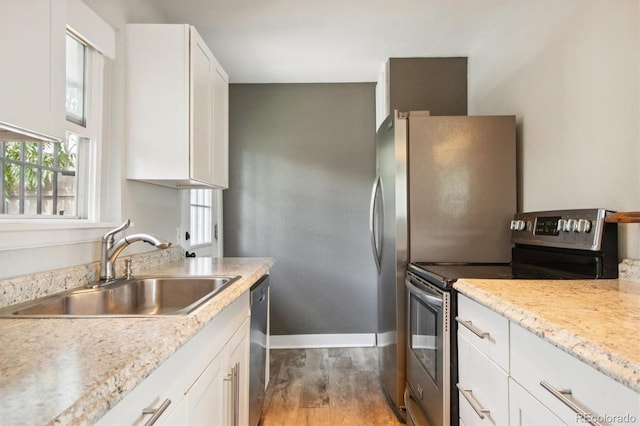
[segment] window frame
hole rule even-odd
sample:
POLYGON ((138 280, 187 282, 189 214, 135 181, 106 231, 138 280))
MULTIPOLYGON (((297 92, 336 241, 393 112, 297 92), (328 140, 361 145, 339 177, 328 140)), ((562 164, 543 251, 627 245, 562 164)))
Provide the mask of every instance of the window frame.
POLYGON ((0 255, 6 250, 19 250, 40 247, 74 245, 97 241, 103 233, 115 226, 115 222, 103 222, 100 215, 103 183, 101 179, 101 173, 104 154, 102 143, 105 95, 110 90, 111 84, 105 73, 106 58, 89 43, 68 27, 65 34, 70 34, 79 39, 87 46, 85 78, 86 90, 85 108, 86 120, 85 127, 68 120, 65 113, 65 130, 81 137, 90 139, 90 143, 84 145, 88 152, 84 152, 84 160, 76 171, 78 175, 82 174, 86 178, 84 184, 91 189, 80 195, 87 199, 78 204, 78 215, 83 217, 48 216, 28 217, 16 215, 6 215, 0 218, 0 255))
POLYGON ((73 217, 54 215, 0 215, 0 223, 4 231, 8 224, 18 225, 24 221, 29 224, 40 226, 50 221, 53 225, 56 221, 75 222, 83 227, 88 223, 99 223, 100 219, 101 180, 101 137, 103 129, 104 112, 103 101, 107 85, 105 79, 105 58, 95 48, 72 30, 68 27, 64 37, 71 36, 85 46, 84 65, 84 123, 80 123, 67 117, 65 107, 65 138, 71 133, 89 141, 81 144, 78 149, 78 157, 83 160, 77 165, 76 174, 78 189, 76 195, 77 212, 73 217))

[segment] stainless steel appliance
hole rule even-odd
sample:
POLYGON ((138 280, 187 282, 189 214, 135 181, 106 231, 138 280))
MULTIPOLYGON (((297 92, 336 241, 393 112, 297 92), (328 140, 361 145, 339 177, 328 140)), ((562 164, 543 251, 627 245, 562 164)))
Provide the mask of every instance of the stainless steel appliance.
POLYGON ((461 263, 413 262, 407 270, 406 285, 409 290, 407 374, 406 404, 410 422, 417 425, 442 425, 457 424, 459 394, 457 389, 456 300, 452 285, 459 278, 528 279, 593 279, 617 277, 617 227, 615 223, 605 223, 605 217, 612 213, 602 209, 580 209, 516 214, 511 222, 505 222, 505 228, 511 229, 511 240, 514 244, 511 263, 461 263))
POLYGON ((269 304, 269 276, 265 274, 257 283, 253 285, 250 291, 251 299, 250 347, 249 388, 249 426, 257 426, 261 419, 264 403, 265 391, 267 336, 268 308, 269 304))
POLYGON ((376 136, 377 150, 377 174, 372 193, 370 224, 372 245, 378 272, 378 326, 377 339, 381 384, 398 417, 403 418, 405 381, 406 315, 407 300, 404 280, 406 268, 410 260, 425 260, 455 262, 508 262, 510 258, 509 230, 502 225, 511 219, 516 208, 515 116, 431 116, 426 112, 394 113, 381 126, 376 136))

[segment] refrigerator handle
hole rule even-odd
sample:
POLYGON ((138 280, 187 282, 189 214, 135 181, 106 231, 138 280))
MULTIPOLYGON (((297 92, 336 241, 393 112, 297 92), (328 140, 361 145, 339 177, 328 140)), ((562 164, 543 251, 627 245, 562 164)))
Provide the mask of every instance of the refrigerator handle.
POLYGON ((378 273, 382 272, 381 271, 381 267, 380 254, 376 241, 375 216, 375 207, 378 195, 381 182, 380 176, 377 176, 373 186, 371 198, 370 209, 370 235, 373 254, 377 269, 378 273))

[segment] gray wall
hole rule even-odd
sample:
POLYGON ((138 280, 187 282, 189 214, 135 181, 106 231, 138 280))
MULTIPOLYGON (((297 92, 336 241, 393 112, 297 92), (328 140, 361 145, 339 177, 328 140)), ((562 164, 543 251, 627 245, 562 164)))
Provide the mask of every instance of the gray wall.
POLYGON ((303 334, 374 333, 376 329, 376 274, 369 243, 368 216, 371 188, 375 175, 374 83, 338 84, 252 84, 230 85, 230 188, 224 192, 225 256, 271 256, 277 260, 271 275, 271 333, 277 335, 303 334))

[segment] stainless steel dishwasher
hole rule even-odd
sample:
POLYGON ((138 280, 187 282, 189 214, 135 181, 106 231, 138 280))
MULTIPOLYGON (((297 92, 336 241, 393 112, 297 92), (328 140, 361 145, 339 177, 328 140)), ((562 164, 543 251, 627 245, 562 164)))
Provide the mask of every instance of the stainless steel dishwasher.
POLYGON ((249 426, 257 426, 260 422, 263 409, 265 393, 266 358, 267 344, 267 327, 269 300, 269 276, 265 274, 257 283, 253 285, 250 291, 251 295, 251 315, 250 348, 249 391, 249 426))

